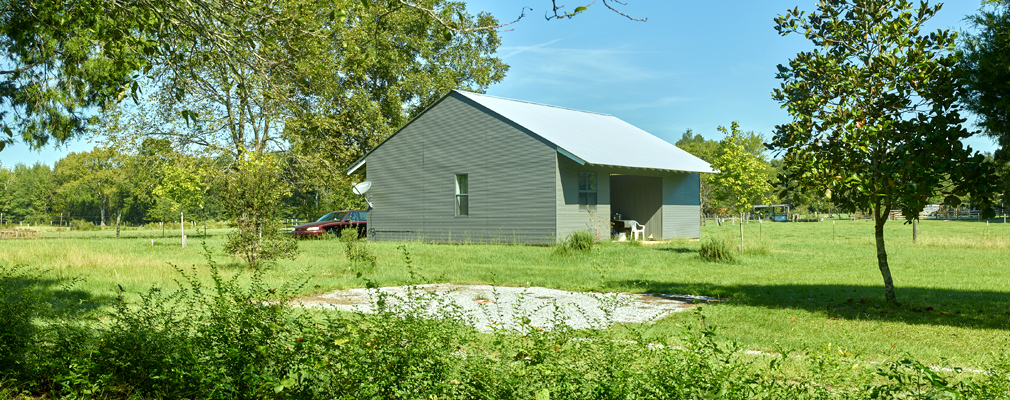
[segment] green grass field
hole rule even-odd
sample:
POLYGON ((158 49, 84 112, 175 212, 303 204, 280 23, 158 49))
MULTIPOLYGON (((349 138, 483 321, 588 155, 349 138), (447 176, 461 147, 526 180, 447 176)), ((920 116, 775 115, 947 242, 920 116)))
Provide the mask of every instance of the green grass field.
MULTIPOLYGON (((745 226, 746 250, 734 264, 713 264, 700 261, 697 241, 676 241, 664 244, 637 246, 626 243, 605 243, 586 255, 563 256, 548 247, 500 245, 439 245, 419 243, 369 243, 378 260, 375 269, 359 272, 346 261, 343 244, 332 240, 301 241, 302 254, 294 261, 282 261, 268 274, 271 285, 305 282, 304 295, 366 285, 357 273, 381 285, 398 285, 412 282, 404 250, 414 271, 428 281, 542 286, 581 291, 623 291, 707 295, 722 299, 703 308, 710 321, 717 325, 720 337, 749 349, 771 352, 793 350, 814 352, 837 347, 868 361, 892 359, 906 353, 922 361, 935 364, 945 360, 956 366, 975 367, 987 364, 991 352, 1010 352, 1010 224, 975 222, 924 221, 919 224, 919 244, 911 243, 911 226, 889 221, 886 233, 889 257, 900 306, 884 304, 882 281, 876 262, 871 221, 831 221, 818 223, 752 223, 745 226)), ((83 278, 70 292, 83 308, 104 309, 119 295, 119 285, 129 293, 141 293, 153 286, 172 287, 179 276, 172 266, 206 270, 200 235, 193 229, 186 248, 180 248, 177 232, 126 230, 116 239, 113 231, 79 232, 42 231, 40 240, 0 240, 0 260, 8 265, 27 265, 47 270, 53 276, 83 278)), ((648 338, 669 342, 693 316, 692 312, 671 316, 646 329, 648 338)), ((228 274, 244 271, 241 262, 220 252, 226 230, 211 230, 205 239, 214 259, 228 274)), ((724 235, 736 239, 738 226, 709 224, 702 229, 703 236, 724 235)), ((58 281, 40 278, 35 284, 56 294, 58 281)))

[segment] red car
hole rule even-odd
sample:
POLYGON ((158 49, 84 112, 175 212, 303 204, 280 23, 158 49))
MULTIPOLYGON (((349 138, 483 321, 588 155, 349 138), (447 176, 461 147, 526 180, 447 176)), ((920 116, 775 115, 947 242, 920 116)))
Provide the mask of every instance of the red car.
POLYGON ((349 228, 354 228, 358 230, 359 236, 365 236, 367 225, 367 215, 366 211, 360 210, 342 210, 328 213, 314 222, 296 226, 290 235, 298 238, 311 237, 322 237, 325 235, 331 235, 338 236, 342 230, 349 228))

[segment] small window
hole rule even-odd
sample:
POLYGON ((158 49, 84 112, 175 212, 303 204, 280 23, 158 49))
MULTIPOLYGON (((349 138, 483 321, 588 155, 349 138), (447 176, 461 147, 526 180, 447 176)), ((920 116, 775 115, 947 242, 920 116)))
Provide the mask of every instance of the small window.
POLYGON ((456 216, 469 216, 468 205, 468 174, 456 174, 455 185, 456 188, 455 193, 456 216))
POLYGON ((593 172, 579 172, 579 209, 595 211, 597 208, 597 173, 593 172))

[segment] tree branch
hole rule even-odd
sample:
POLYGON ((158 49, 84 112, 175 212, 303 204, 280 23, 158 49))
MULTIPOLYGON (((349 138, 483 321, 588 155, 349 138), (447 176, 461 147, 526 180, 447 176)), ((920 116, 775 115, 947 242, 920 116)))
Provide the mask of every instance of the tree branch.
POLYGON ((438 14, 435 10, 423 7, 411 1, 405 0, 399 0, 399 3, 424 13, 436 21, 445 28, 458 33, 462 33, 480 31, 496 30, 516 23, 525 17, 526 6, 522 8, 520 16, 510 22, 501 24, 482 26, 464 27, 442 18, 438 14))

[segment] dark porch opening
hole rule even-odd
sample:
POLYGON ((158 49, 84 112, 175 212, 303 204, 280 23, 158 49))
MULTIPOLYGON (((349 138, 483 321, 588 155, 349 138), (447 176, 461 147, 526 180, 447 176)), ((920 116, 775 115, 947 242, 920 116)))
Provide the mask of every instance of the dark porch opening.
POLYGON ((662 177, 655 177, 628 175, 610 175, 611 219, 616 214, 621 214, 621 220, 635 220, 645 226, 645 239, 651 235, 656 240, 662 240, 662 206, 663 200, 662 177))

